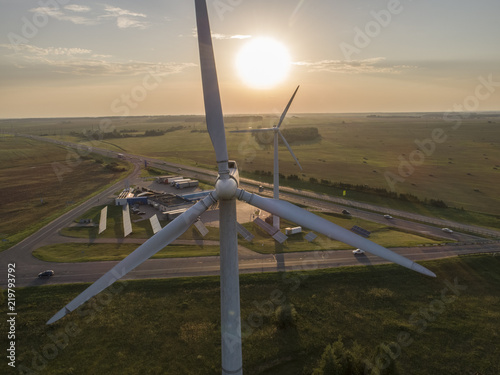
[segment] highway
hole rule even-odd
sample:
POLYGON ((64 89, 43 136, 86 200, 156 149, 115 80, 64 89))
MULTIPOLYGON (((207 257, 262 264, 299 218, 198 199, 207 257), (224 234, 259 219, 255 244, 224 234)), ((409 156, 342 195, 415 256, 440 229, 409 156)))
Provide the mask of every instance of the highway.
MULTIPOLYGON (((340 212, 344 209, 348 209, 352 213, 360 214, 363 212, 391 214, 391 216, 413 222, 420 222, 441 228, 446 227, 453 229, 460 232, 464 232, 491 237, 500 238, 500 231, 426 216, 379 206, 372 204, 354 201, 341 197, 330 196, 330 195, 280 186, 280 196, 295 203, 302 202, 297 197, 303 198, 302 203, 306 202, 308 204, 314 201, 306 199, 310 198, 316 201, 318 207, 318 201, 331 203, 331 208, 340 212)), ((218 173, 214 170, 209 170, 202 168, 184 165, 152 158, 130 154, 120 151, 130 162, 141 163, 147 161, 150 166, 178 174, 181 170, 183 175, 207 181, 215 181, 218 173)), ((252 192, 258 192, 257 187, 262 186, 266 189, 272 191, 272 184, 263 183, 258 181, 244 178, 240 178, 240 186, 252 192)), ((77 149, 79 144, 54 140, 46 137, 34 136, 29 136, 42 141, 58 144, 67 147, 77 149)), ((117 152, 110 151, 110 150, 93 147, 92 151, 109 156, 110 154, 116 156, 117 152)), ((441 237, 453 240, 457 240, 457 238, 441 235, 441 237)), ((407 229, 406 226, 401 229, 407 229)), ((271 196, 269 192, 267 194, 271 196)))
MULTIPOLYGON (((16 263, 16 287, 83 282, 94 282, 118 262, 64 263, 44 262, 32 256, 32 251, 37 248, 53 241, 59 230, 67 226, 76 218, 94 206, 109 201, 115 192, 123 188, 123 181, 120 181, 69 212, 61 216, 18 244, 0 253, 0 264, 16 263), (55 276, 43 280, 36 277, 39 272, 46 269, 54 269, 55 276)), ((358 203, 349 201, 349 210, 352 215, 417 233, 421 233, 460 242, 441 246, 425 246, 410 248, 396 248, 392 250, 415 261, 434 259, 481 252, 500 252, 500 241, 488 240, 468 234, 456 233, 445 233, 439 228, 401 218, 412 214, 404 213, 393 219, 386 219, 379 213, 374 213, 376 206, 369 205, 369 210, 350 207, 358 203)), ((384 259, 368 254, 354 256, 350 250, 314 252, 288 253, 273 255, 258 254, 240 246, 239 251, 239 264, 241 273, 284 271, 297 270, 386 263, 384 259)), ((138 279, 212 275, 219 274, 219 256, 208 257, 157 259, 147 261, 124 277, 124 279, 138 279)), ((309 192, 298 192, 292 189, 283 188, 282 198, 297 203, 305 204, 315 210, 339 212, 348 205, 341 205, 332 197, 309 192)), ((136 181, 144 158, 126 154, 127 159, 135 164, 135 169, 128 179, 136 181)), ((147 158, 148 162, 175 172, 180 168, 185 172, 188 167, 147 158)), ((189 172, 195 177, 207 180, 207 176, 215 178, 215 172, 189 167, 189 172)), ((244 179, 242 185, 246 189, 255 192, 260 182, 244 179)), ((7 286, 7 273, 3 271, 0 275, 0 285, 7 286)), ((145 240, 129 239, 117 239, 113 241, 140 243, 145 240)), ((462 224, 452 223, 447 227, 465 226, 462 224)), ((93 150, 104 153, 109 154, 109 150, 93 150)), ((427 222, 438 220, 423 217, 427 222)), ((488 231, 500 237, 500 232, 488 231)), ((378 207, 384 213, 390 210, 378 207)), ((106 242, 111 240, 96 240, 106 242)), ((471 233, 478 228, 474 227, 471 233)))
MULTIPOLYGON (((252 252, 240 246, 239 253, 239 263, 240 273, 251 273, 285 271, 303 271, 316 269, 349 266, 382 264, 388 262, 371 254, 354 255, 351 250, 346 250, 274 254, 260 254, 252 252)), ((54 263, 44 262, 33 257, 27 262, 13 254, 6 256, 2 253, 0 259, 2 264, 16 262, 16 287, 88 282, 92 282, 96 280, 118 263, 118 261, 76 263, 54 263), (35 276, 43 269, 52 269, 56 272, 52 278, 39 279, 35 276)), ((219 275, 219 256, 209 257, 175 258, 148 260, 125 276, 123 280, 215 275, 219 275)), ((405 248, 393 248, 392 250, 415 261, 443 258, 466 254, 500 252, 500 242, 492 241, 484 244, 466 245, 452 245, 405 248)), ((6 271, 0 274, 0 281, 2 285, 6 285, 6 271)))

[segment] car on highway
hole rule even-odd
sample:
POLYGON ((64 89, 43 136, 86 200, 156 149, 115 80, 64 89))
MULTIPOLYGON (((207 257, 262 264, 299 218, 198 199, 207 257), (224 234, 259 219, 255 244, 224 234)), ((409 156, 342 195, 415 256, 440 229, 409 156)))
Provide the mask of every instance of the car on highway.
POLYGON ((452 230, 448 228, 442 228, 442 231, 448 233, 453 233, 453 230, 452 230))
POLYGON ((392 219, 394 218, 390 215, 386 214, 385 213, 384 218, 388 219, 392 219))
POLYGON ((357 248, 359 249, 356 249, 352 251, 354 255, 358 255, 366 253, 365 252, 364 250, 357 248))
POLYGON ((54 271, 52 270, 46 270, 44 271, 39 273, 38 276, 39 278, 50 277, 54 275, 54 271))
POLYGON ((344 209, 343 211, 342 209, 342 214, 347 215, 351 215, 351 214, 348 210, 344 209))

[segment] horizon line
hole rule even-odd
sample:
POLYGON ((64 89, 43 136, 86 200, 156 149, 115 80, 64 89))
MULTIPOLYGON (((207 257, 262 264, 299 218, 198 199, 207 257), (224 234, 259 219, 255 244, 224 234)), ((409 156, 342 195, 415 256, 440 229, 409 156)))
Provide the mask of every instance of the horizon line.
MULTIPOLYGON (((421 115, 452 113, 463 114, 477 114, 486 115, 484 114, 500 115, 500 110, 485 110, 481 111, 411 111, 379 111, 357 112, 291 112, 290 115, 299 115, 303 116, 308 115, 360 115, 389 115, 393 114, 400 115, 406 114, 421 115)), ((0 121, 17 120, 37 120, 60 119, 100 119, 111 118, 118 119, 152 117, 204 117, 206 114, 158 114, 146 115, 124 116, 102 115, 104 116, 71 116, 25 117, 0 117, 0 121)), ((279 116, 279 113, 226 113, 223 117, 234 116, 279 116)))

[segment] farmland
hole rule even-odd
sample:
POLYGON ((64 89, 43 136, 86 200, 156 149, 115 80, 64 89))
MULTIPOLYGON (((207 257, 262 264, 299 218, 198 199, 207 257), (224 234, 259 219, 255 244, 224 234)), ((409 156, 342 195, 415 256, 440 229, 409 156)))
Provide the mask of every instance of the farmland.
POLYGON ((0 235, 2 240, 0 247, 3 251, 67 211, 86 198, 94 194, 125 174, 129 171, 127 164, 123 163, 112 164, 114 160, 91 154, 81 157, 62 147, 22 137, 2 136, 0 140, 0 194, 2 201, 0 208, 0 235))
MULTIPOLYGON (((459 127, 455 122, 444 121, 442 114, 419 114, 415 116, 386 116, 340 115, 291 115, 285 122, 284 128, 311 126, 317 128, 321 138, 315 141, 293 142, 292 146, 303 167, 302 173, 294 164, 293 160, 284 147, 280 149, 280 171, 285 176, 294 174, 307 184, 312 177, 319 181, 339 182, 388 190, 414 195, 420 199, 439 199, 452 207, 495 215, 500 215, 500 134, 498 117, 483 115, 463 119, 459 127), (423 152, 415 153, 420 144, 423 152)), ((169 132, 161 136, 117 138, 91 142, 95 146, 159 158, 168 161, 213 168, 213 150, 202 118, 193 116, 168 116, 164 117, 143 117, 112 120, 113 128, 122 131, 133 130, 136 135, 152 129, 184 128, 169 132)), ((227 132, 229 155, 238 161, 241 173, 251 175, 256 171, 272 171, 272 146, 258 144, 251 134, 235 134, 227 132)), ((25 120, 16 120, 17 130, 52 136, 56 138, 81 142, 82 138, 69 135, 85 130, 97 132, 99 120, 95 119, 74 119, 70 120, 25 120)), ((277 121, 275 116, 250 116, 237 122, 233 116, 226 119, 227 131, 252 127, 268 127, 277 121)), ((365 200, 370 195, 353 190, 346 192, 355 199, 365 200)), ((0 123, 0 129, 9 130, 8 120, 0 123)), ((380 201, 390 204, 391 200, 383 197, 380 201)))

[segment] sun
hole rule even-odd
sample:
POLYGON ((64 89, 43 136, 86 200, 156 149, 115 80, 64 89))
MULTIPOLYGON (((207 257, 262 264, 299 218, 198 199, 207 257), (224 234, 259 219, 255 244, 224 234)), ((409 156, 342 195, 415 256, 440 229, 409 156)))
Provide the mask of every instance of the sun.
POLYGON ((248 85, 255 88, 264 89, 272 88, 286 78, 290 69, 291 62, 289 54, 285 46, 281 43, 271 38, 265 37, 259 37, 253 39, 249 42, 239 51, 236 61, 236 68, 241 79, 248 85))

